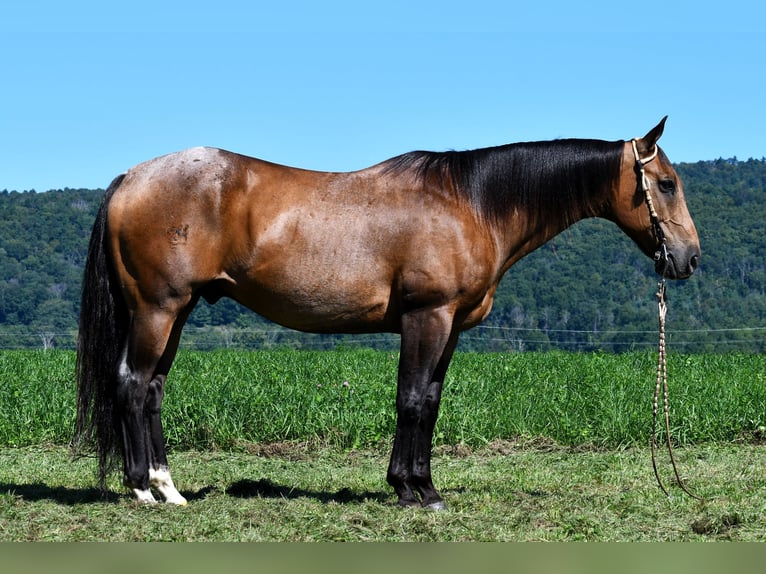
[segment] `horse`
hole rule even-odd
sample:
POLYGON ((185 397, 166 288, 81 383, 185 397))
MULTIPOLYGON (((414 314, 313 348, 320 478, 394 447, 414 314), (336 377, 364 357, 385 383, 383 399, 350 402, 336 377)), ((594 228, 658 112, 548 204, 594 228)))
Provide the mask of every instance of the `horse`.
POLYGON ((402 505, 444 510, 446 503, 431 479, 432 438, 445 376, 461 332, 479 324, 488 316, 499 281, 513 264, 580 219, 598 217, 612 221, 655 261, 655 271, 670 279, 687 279, 699 265, 700 247, 695 226, 686 206, 682 183, 658 144, 667 116, 643 137, 627 141, 572 139, 518 143, 466 151, 410 152, 354 172, 319 172, 284 166, 219 149, 199 147, 149 160, 116 177, 105 193, 92 230, 83 281, 77 352, 77 417, 73 444, 97 452, 101 490, 106 493, 106 475, 122 461, 123 483, 140 502, 186 504, 170 476, 160 413, 167 377, 174 360, 185 321, 201 297, 211 303, 229 296, 271 321, 293 329, 317 333, 393 333, 401 335, 396 396, 396 425, 386 478, 402 505))

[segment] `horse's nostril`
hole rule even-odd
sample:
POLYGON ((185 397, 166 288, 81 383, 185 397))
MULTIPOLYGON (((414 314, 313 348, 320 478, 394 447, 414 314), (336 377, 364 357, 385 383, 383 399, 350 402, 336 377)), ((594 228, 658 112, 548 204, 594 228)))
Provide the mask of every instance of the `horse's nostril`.
POLYGON ((690 266, 693 272, 698 267, 699 263, 699 255, 696 254, 691 257, 690 262, 690 266))

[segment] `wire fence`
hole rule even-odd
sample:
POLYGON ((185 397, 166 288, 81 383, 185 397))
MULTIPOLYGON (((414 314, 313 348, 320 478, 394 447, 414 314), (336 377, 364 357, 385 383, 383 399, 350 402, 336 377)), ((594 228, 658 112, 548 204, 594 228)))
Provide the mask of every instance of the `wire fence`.
MULTIPOLYGON (((461 334, 460 348, 464 350, 503 352, 515 352, 543 350, 596 351, 616 352, 654 348, 657 344, 659 333, 655 330, 619 330, 543 329, 482 325, 461 334)), ((242 349, 268 349, 285 348, 318 350, 348 347, 399 349, 399 335, 385 333, 365 335, 316 335, 291 330, 274 325, 261 328, 238 328, 226 326, 197 327, 187 326, 181 340, 181 348, 191 350, 242 349)), ((766 352, 766 327, 738 327, 713 329, 670 329, 667 335, 669 349, 681 352, 766 352)), ((22 330, 14 328, 0 331, 0 349, 7 350, 29 349, 77 349, 77 330, 60 331, 22 330)))

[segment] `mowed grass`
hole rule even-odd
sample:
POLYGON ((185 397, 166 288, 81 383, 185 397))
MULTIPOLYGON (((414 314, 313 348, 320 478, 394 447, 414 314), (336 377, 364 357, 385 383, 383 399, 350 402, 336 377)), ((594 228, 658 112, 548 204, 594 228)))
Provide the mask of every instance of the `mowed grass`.
POLYGON ((688 485, 705 500, 696 501, 671 486, 672 498, 664 497, 654 482, 647 447, 605 451, 571 449, 552 444, 499 441, 478 449, 438 447, 434 461, 434 474, 450 508, 446 513, 397 508, 395 497, 384 481, 386 458, 384 452, 309 448, 300 443, 273 444, 269 452, 187 451, 173 452, 170 460, 179 489, 190 500, 187 507, 139 505, 113 482, 113 492, 105 502, 94 487, 92 460, 72 461, 65 447, 0 448, 0 541, 594 541, 766 541, 766 453, 762 447, 750 445, 704 445, 677 449, 678 461, 688 485))
POLYGON ((0 540, 387 540, 766 540, 766 453, 761 445, 765 437, 766 397, 764 358, 757 355, 670 355, 671 433, 682 477, 703 502, 682 494, 674 484, 666 453, 659 451, 660 470, 673 496, 668 500, 655 485, 648 446, 656 363, 652 353, 604 354, 537 353, 511 354, 457 354, 449 373, 435 438, 434 477, 450 508, 445 514, 399 508, 384 478, 394 425, 396 353, 346 350, 329 352, 280 351, 181 353, 169 379, 164 414, 173 477, 190 504, 187 508, 138 506, 122 489, 117 473, 110 478, 110 496, 103 501, 96 487, 96 464, 93 458, 72 459, 68 447, 74 422, 74 354, 67 352, 0 351, 0 540))

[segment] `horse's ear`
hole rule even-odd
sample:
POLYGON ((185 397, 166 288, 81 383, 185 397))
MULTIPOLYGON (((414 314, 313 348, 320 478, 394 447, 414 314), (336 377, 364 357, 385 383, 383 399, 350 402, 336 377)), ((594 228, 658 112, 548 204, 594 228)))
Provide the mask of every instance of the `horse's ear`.
POLYGON ((665 115, 660 122, 641 139, 641 147, 644 148, 640 151, 649 152, 654 147, 663 133, 666 120, 669 116, 665 115))

